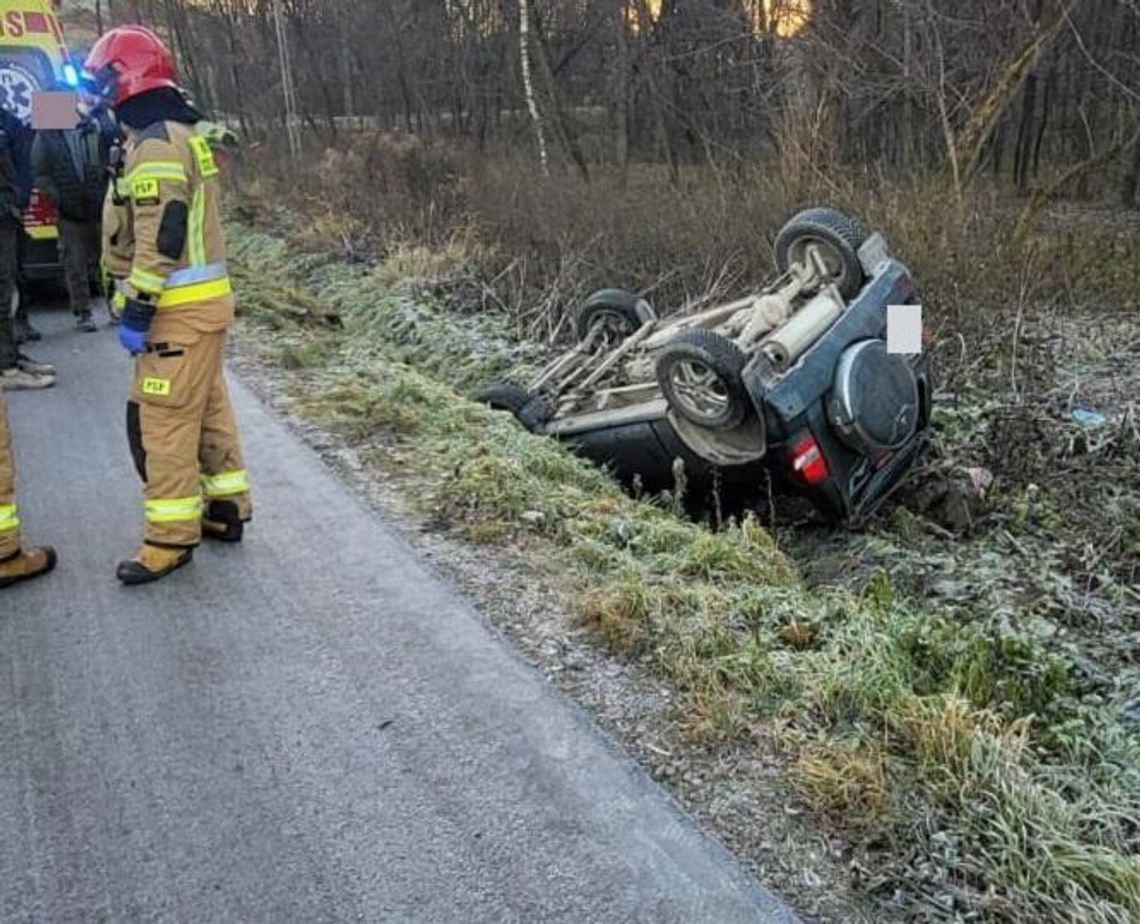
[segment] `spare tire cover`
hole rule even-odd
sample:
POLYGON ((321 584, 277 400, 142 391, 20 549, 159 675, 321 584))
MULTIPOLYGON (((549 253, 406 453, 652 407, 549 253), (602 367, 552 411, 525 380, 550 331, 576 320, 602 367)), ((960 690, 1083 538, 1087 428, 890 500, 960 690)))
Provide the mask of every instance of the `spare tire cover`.
POLYGON ((910 363, 902 356, 888 353, 886 342, 877 339, 863 341, 848 348, 841 357, 836 371, 833 394, 829 406, 829 415, 833 426, 847 445, 861 452, 880 452, 899 448, 914 434, 919 416, 919 387, 910 363))

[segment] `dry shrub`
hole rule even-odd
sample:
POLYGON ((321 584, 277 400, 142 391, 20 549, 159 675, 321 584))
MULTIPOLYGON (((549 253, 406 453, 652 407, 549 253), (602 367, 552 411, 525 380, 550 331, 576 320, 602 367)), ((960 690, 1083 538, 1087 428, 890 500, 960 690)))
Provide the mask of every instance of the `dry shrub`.
POLYGON ((660 308, 675 308, 692 299, 723 294, 764 277, 771 270, 770 237, 784 214, 778 187, 762 170, 745 180, 707 167, 686 168, 674 184, 665 166, 636 165, 624 177, 619 171, 596 168, 588 184, 570 173, 545 178, 527 162, 503 159, 481 163, 469 193, 471 215, 486 239, 496 241, 503 255, 525 268, 525 288, 533 292, 557 285, 558 302, 568 304, 590 289, 615 285, 647 293, 660 308))
POLYGON ((606 644, 616 651, 628 656, 638 652, 647 640, 650 601, 644 585, 631 581, 618 583, 586 594, 580 603, 580 614, 584 624, 598 631, 606 644))
POLYGON ((626 171, 593 164, 588 182, 567 169, 545 177, 534 160, 511 151, 475 152, 454 143, 394 132, 367 132, 341 137, 299 189, 295 172, 255 150, 239 172, 250 194, 238 194, 244 208, 274 187, 311 217, 305 248, 339 250, 351 257, 381 258, 402 249, 461 251, 465 266, 449 261, 447 302, 451 307, 505 312, 521 333, 542 339, 570 333, 565 316, 591 289, 616 285, 646 294, 663 311, 735 294, 771 276, 771 242, 782 223, 800 208, 827 203, 845 209, 870 228, 884 231, 900 256, 915 272, 935 333, 952 357, 948 372, 989 372, 1008 383, 1010 361, 1017 361, 1023 374, 1044 369, 1030 342, 1014 356, 1010 347, 1017 319, 1082 305, 1134 307, 1140 284, 1140 249, 1133 245, 1138 228, 1123 216, 1095 210, 1082 221, 1046 210, 1029 238, 1015 234, 1022 200, 979 182, 960 199, 944 176, 884 177, 849 166, 836 166, 823 115, 806 112, 796 124, 785 125, 777 157, 682 167, 674 173, 667 165, 635 163, 626 171))
POLYGON ((446 239, 461 222, 464 210, 463 182, 454 154, 444 143, 401 132, 364 132, 342 138, 321 155, 307 195, 310 206, 368 225, 380 250, 385 250, 393 243, 413 242, 430 247, 446 239))
POLYGON ((871 743, 851 743, 823 742, 805 749, 797 761, 791 778, 799 789, 817 809, 847 826, 874 830, 882 825, 891 807, 891 784, 887 753, 881 746, 871 743))

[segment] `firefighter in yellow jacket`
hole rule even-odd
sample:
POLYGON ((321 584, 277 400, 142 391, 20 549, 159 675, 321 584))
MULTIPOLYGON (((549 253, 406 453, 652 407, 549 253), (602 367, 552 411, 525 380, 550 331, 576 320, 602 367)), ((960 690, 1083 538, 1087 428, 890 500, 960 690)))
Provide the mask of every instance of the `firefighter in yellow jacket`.
POLYGON ((202 537, 239 542, 252 511, 240 442, 222 368, 225 339, 235 312, 220 223, 218 173, 203 119, 177 88, 172 57, 157 35, 140 26, 124 26, 106 33, 93 47, 83 68, 89 89, 111 106, 126 137, 123 160, 111 187, 124 206, 110 210, 112 221, 103 231, 106 251, 130 259, 119 326, 119 341, 136 359, 127 415, 129 442, 145 493, 145 540, 134 558, 120 563, 117 576, 126 584, 154 582, 188 562, 202 537))
POLYGON ((20 535, 20 521, 14 495, 14 466, 8 426, 6 403, 2 389, 0 389, 0 589, 52 571, 56 563, 56 553, 50 548, 23 548, 20 535))

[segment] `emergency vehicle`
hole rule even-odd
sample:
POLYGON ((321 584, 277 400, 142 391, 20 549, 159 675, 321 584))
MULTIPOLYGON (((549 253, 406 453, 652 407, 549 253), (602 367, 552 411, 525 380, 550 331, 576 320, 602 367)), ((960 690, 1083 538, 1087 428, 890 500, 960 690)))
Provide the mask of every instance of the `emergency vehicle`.
MULTIPOLYGON (((32 95, 38 91, 78 85, 78 70, 71 60, 58 16, 59 0, 0 0, 0 107, 6 108, 27 124, 31 121, 32 95)), ((21 276, 25 281, 52 278, 61 273, 58 246, 57 216, 53 207, 33 190, 23 221, 26 236, 21 251, 21 276)))

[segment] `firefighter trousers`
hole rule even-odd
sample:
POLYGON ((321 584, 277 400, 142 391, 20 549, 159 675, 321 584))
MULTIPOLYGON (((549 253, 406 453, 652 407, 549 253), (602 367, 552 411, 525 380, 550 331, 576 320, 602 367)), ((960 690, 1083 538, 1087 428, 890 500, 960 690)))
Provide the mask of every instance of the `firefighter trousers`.
POLYGON ((2 388, 0 391, 0 561, 15 556, 20 550, 20 541, 19 522, 14 492, 14 464, 7 415, 7 407, 2 388))
POLYGON ((232 501, 242 521, 250 519, 252 507, 237 426, 223 372, 224 332, 181 335, 177 341, 150 343, 147 352, 137 358, 127 413, 127 427, 132 456, 144 486, 144 542, 161 547, 193 547, 201 541, 201 519, 212 501, 232 501))

